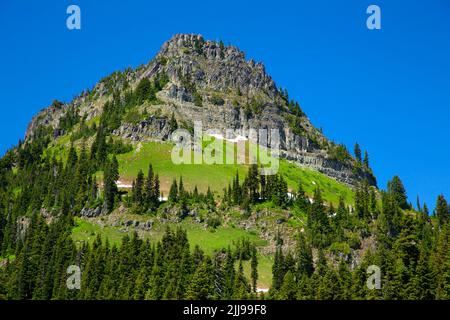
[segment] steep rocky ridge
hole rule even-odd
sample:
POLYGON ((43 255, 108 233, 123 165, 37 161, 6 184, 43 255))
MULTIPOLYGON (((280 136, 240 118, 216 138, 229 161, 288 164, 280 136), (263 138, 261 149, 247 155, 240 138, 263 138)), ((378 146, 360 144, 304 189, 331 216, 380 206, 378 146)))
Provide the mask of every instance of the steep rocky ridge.
POLYGON ((333 156, 336 145, 328 140, 321 132, 314 127, 305 115, 292 109, 286 96, 276 85, 272 79, 265 71, 263 64, 246 59, 245 54, 236 47, 224 45, 220 42, 204 40, 201 35, 178 34, 165 43, 158 54, 148 63, 137 68, 114 73, 102 80, 90 91, 84 92, 69 103, 61 105, 55 103, 40 112, 31 122, 26 133, 26 140, 31 139, 39 126, 43 125, 52 127, 55 137, 67 133, 60 129, 61 118, 72 108, 81 116, 85 115, 87 120, 91 119, 101 114, 104 103, 111 98, 113 92, 123 92, 127 86, 134 88, 142 78, 154 79, 162 74, 168 76, 168 83, 156 94, 159 102, 145 107, 150 111, 150 115, 137 123, 128 123, 124 121, 113 133, 124 138, 137 141, 150 140, 168 140, 170 136, 169 117, 174 114, 178 122, 192 128, 193 121, 201 121, 204 129, 217 129, 225 135, 225 129, 240 130, 241 134, 258 144, 258 139, 249 135, 249 129, 278 129, 280 134, 280 156, 301 165, 310 167, 351 186, 365 178, 373 185, 377 184, 369 169, 363 168, 355 168, 355 160, 349 156, 343 159, 333 156))

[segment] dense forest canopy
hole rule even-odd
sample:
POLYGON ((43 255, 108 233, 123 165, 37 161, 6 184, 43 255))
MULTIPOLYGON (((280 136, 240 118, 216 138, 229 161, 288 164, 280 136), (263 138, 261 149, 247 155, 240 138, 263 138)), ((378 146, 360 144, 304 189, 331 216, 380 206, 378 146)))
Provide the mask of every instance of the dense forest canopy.
POLYGON ((0 161, 0 297, 4 299, 245 299, 265 297, 271 299, 448 299, 450 295, 449 205, 443 196, 439 196, 433 213, 419 203, 416 211, 407 201, 406 192, 399 177, 394 177, 385 191, 379 191, 363 182, 355 191, 355 203, 351 208, 341 200, 337 208, 323 202, 320 189, 316 190, 310 202, 300 182, 294 196, 288 197, 287 186, 282 175, 260 176, 257 164, 250 167, 245 177, 236 176, 224 190, 223 195, 215 196, 209 189, 206 194, 184 189, 182 177, 173 183, 166 203, 159 199, 159 177, 150 164, 147 173, 139 172, 130 192, 124 194, 117 189, 118 169, 115 142, 109 139, 111 120, 103 117, 98 127, 92 147, 70 148, 66 160, 41 156, 50 139, 50 133, 42 128, 34 139, 7 152, 0 161), (137 214, 158 215, 163 207, 176 207, 182 212, 199 205, 206 206, 211 214, 209 224, 220 223, 221 212, 238 208, 245 214, 253 210, 254 204, 270 201, 276 207, 303 212, 307 217, 307 224, 296 236, 296 247, 283 250, 283 237, 277 237, 272 269, 272 285, 269 292, 264 294, 257 292, 258 264, 257 246, 248 241, 207 254, 199 247, 191 248, 185 230, 168 228, 159 242, 144 241, 136 234, 124 237, 119 247, 98 236, 92 243, 76 244, 71 237, 75 217, 84 207, 100 207, 105 215, 122 205, 137 214), (338 247, 359 247, 363 241, 374 241, 373 245, 356 265, 350 263, 338 247), (67 285, 67 268, 72 265, 80 266, 82 277, 80 290, 70 290, 67 285), (381 289, 369 290, 367 267, 377 265, 381 271, 381 289), (251 266, 250 276, 244 274, 243 261, 249 261, 251 266), (97 182, 98 171, 102 172, 102 185, 97 182))

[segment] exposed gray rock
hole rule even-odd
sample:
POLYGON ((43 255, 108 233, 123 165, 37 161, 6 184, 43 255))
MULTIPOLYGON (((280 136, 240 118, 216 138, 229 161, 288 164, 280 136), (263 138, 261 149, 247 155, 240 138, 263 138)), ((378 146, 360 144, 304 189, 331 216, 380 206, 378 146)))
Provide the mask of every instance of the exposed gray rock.
POLYGON ((193 208, 192 210, 188 212, 188 215, 192 217, 196 217, 198 216, 198 212, 197 208, 193 208))
POLYGON ((26 233, 30 224, 30 219, 27 217, 22 216, 17 220, 16 239, 19 240, 24 240, 25 236, 26 233))
POLYGON ((129 226, 131 226, 135 223, 131 220, 128 220, 124 222, 124 225, 128 227, 129 226))
POLYGON ((100 215, 101 215, 102 211, 100 207, 96 207, 98 208, 83 208, 80 212, 80 216, 82 217, 91 218, 96 217, 100 215))
POLYGON ((153 225, 153 221, 151 220, 149 220, 147 221, 141 225, 143 230, 147 230, 145 231, 151 230, 151 229, 153 225))
POLYGON ((117 129, 113 133, 124 138, 129 139, 134 141, 155 140, 167 140, 171 133, 167 118, 151 116, 146 120, 142 121, 137 124, 124 123, 117 129))
POLYGON ((195 217, 194 221, 197 223, 202 223, 203 221, 204 220, 200 217, 199 216, 195 217))

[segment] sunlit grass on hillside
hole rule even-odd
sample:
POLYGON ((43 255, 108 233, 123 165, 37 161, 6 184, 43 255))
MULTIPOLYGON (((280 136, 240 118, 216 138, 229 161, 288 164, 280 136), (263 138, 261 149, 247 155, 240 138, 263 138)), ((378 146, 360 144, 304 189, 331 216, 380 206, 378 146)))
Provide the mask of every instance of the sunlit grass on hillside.
POLYGON ((309 196, 313 196, 315 188, 319 188, 325 201, 330 202, 336 205, 339 203, 339 198, 342 197, 347 204, 353 205, 354 201, 354 193, 352 189, 344 184, 337 181, 323 174, 308 168, 299 167, 297 165, 281 159, 280 164, 280 172, 282 173, 288 184, 290 189, 297 190, 299 182, 300 181, 304 190, 309 196))
MULTIPOLYGON (((149 162, 153 165, 154 170, 158 173, 161 181, 162 190, 166 196, 174 178, 178 180, 182 175, 185 188, 192 190, 196 184, 200 191, 206 191, 209 186, 212 190, 221 195, 224 187, 227 187, 238 171, 242 181, 248 170, 248 165, 238 164, 176 164, 172 162, 171 155, 173 145, 169 143, 149 142, 142 142, 131 152, 117 156, 119 164, 119 172, 122 180, 131 181, 136 177, 139 170, 147 173, 149 162)), ((323 174, 308 168, 301 167, 280 158, 279 165, 279 170, 286 180, 291 191, 297 191, 299 182, 310 197, 318 186, 321 189, 323 197, 326 201, 337 205, 340 197, 342 196, 347 204, 353 204, 354 198, 354 193, 349 187, 323 174)), ((247 159, 249 153, 247 147, 247 159)), ((227 155, 231 151, 226 151, 227 155)), ((270 162, 266 159, 265 163, 270 162)))
MULTIPOLYGON (((244 238, 249 240, 257 245, 263 247, 267 245, 266 241, 261 239, 253 232, 229 226, 220 226, 214 230, 205 230, 202 225, 186 220, 179 223, 166 223, 163 225, 157 225, 150 231, 141 231, 140 236, 144 239, 148 239, 155 242, 161 239, 167 226, 173 228, 181 227, 186 230, 191 249, 192 251, 197 244, 207 255, 212 255, 214 251, 230 247, 232 248, 234 243, 244 238)), ((84 242, 91 243, 96 239, 97 235, 101 236, 104 242, 107 238, 110 245, 120 246, 123 237, 126 235, 132 236, 132 230, 125 231, 118 227, 107 226, 103 227, 98 224, 85 219, 76 217, 75 219, 76 225, 72 230, 72 237, 75 242, 79 244, 84 242)), ((259 254, 258 258, 259 262, 258 270, 259 276, 258 286, 262 287, 269 287, 271 282, 271 270, 273 261, 271 257, 259 254)), ((244 270, 250 279, 250 267, 249 262, 244 262, 244 270)))
POLYGON ((196 184, 200 192, 205 192, 209 186, 213 190, 221 193, 238 171, 241 178, 246 174, 247 170, 246 166, 234 164, 230 165, 206 164, 174 164, 171 158, 172 145, 168 143, 148 142, 143 142, 131 152, 117 156, 119 164, 119 173, 122 181, 132 181, 141 169, 146 175, 150 162, 154 170, 159 176, 161 184, 161 190, 167 195, 173 179, 179 179, 182 175, 185 189, 192 190, 196 184))
MULTIPOLYGON (((149 231, 141 231, 140 234, 143 239, 148 239, 152 241, 157 241, 161 239, 167 227, 175 228, 180 227, 187 231, 189 242, 192 249, 197 245, 201 247, 207 254, 211 254, 216 250, 233 246, 233 242, 246 238, 258 246, 263 246, 268 245, 266 241, 259 238, 257 234, 253 232, 230 226, 220 226, 215 229, 205 229, 203 225, 186 220, 181 221, 183 222, 175 223, 168 222, 161 225, 157 224, 149 231)), ((76 226, 72 229, 72 238, 77 242, 85 242, 92 243, 99 233, 104 241, 108 239, 109 243, 113 245, 120 245, 123 237, 127 235, 131 236, 133 232, 132 227, 126 231, 122 227, 104 226, 86 219, 75 217, 76 226)))
MULTIPOLYGON (((194 164, 194 151, 191 156, 192 164, 177 164, 172 161, 171 155, 174 144, 166 142, 159 142, 147 141, 134 144, 132 151, 117 156, 121 181, 131 183, 136 177, 140 169, 146 174, 150 163, 152 164, 155 172, 159 174, 162 192, 166 195, 174 178, 178 180, 182 175, 185 188, 192 191, 196 185, 200 192, 206 192, 208 187, 218 195, 222 195, 223 190, 232 180, 238 171, 242 182, 248 170, 250 157, 254 157, 258 163, 263 163, 266 168, 274 163, 273 158, 257 145, 245 142, 245 155, 240 157, 242 165, 237 160, 238 148, 236 144, 210 137, 208 141, 202 141, 203 153, 211 151, 208 147, 215 143, 217 147, 217 154, 212 154, 222 160, 222 164, 194 164), (227 164, 227 159, 234 159, 233 164, 227 164)), ((350 187, 314 170, 291 163, 283 159, 279 159, 279 170, 287 182, 290 191, 297 191, 299 181, 307 194, 311 197, 318 186, 321 190, 323 197, 326 201, 337 205, 341 195, 347 204, 354 205, 354 194, 350 187)), ((46 156, 56 155, 58 159, 66 160, 70 144, 70 135, 65 135, 57 138, 45 152, 46 156)), ((98 181, 102 181, 102 175, 99 171, 97 175, 98 181)), ((79 147, 81 140, 74 144, 79 147)))

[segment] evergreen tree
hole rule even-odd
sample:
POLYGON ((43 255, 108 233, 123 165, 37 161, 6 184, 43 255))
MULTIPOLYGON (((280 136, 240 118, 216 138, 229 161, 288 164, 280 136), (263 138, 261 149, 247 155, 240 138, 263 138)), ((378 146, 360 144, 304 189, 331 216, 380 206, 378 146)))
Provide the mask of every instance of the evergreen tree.
POLYGON ((142 171, 143 170, 139 170, 137 177, 134 183, 134 185, 132 197, 134 202, 141 206, 143 205, 144 201, 144 175, 142 171))
POLYGON ((214 281, 211 263, 210 259, 204 259, 195 272, 193 276, 187 289, 186 296, 187 299, 198 300, 204 300, 212 297, 214 293, 214 281))
POLYGON ((314 195, 313 202, 309 209, 308 216, 307 225, 309 230, 313 245, 323 247, 327 244, 330 229, 330 225, 329 221, 322 198, 320 189, 316 189, 314 195))
POLYGON ((450 209, 444 196, 442 195, 443 194, 439 195, 437 199, 435 213, 439 226, 442 226, 446 224, 450 221, 450 209))
POLYGON ((348 228, 350 224, 350 219, 348 210, 346 206, 342 197, 340 197, 339 201, 339 205, 335 216, 333 220, 334 224, 334 231, 338 242, 339 241, 343 241, 344 239, 344 229, 348 228))
POLYGON ((420 257, 414 272, 412 281, 411 282, 411 293, 409 297, 411 299, 430 300, 434 298, 433 291, 432 270, 430 269, 429 256, 427 251, 422 246, 420 253, 420 257))
POLYGON ((366 151, 365 150, 363 163, 365 167, 365 168, 370 169, 369 156, 368 152, 366 151))
POLYGON ((309 202, 303 189, 301 182, 299 182, 298 185, 298 189, 296 194, 295 195, 295 203, 294 201, 295 206, 299 208, 302 212, 307 212, 308 206, 309 206, 309 202))
POLYGON ((339 263, 337 274, 338 274, 338 284, 337 286, 338 290, 336 296, 337 299, 342 300, 346 300, 351 299, 352 274, 351 273, 346 263, 342 258, 339 263))
POLYGON ((360 147, 358 143, 355 143, 354 148, 354 153, 355 157, 359 164, 360 163, 362 162, 362 155, 360 147))
POLYGON ((250 288, 244 275, 243 269, 242 260, 239 260, 238 272, 237 272, 235 276, 235 280, 233 292, 233 299, 241 300, 243 299, 247 299, 250 291, 250 288))
POLYGON ((259 180, 258 167, 256 164, 252 164, 249 169, 248 175, 247 178, 247 185, 249 197, 249 199, 251 203, 255 203, 258 201, 259 197, 259 180))
POLYGON ((278 245, 275 252, 274 261, 272 268, 272 285, 271 289, 277 291, 280 289, 283 282, 284 276, 284 257, 280 245, 278 245))
POLYGON ((155 184, 154 179, 155 179, 152 165, 150 163, 149 166, 146 180, 145 181, 145 193, 144 191, 146 204, 151 206, 152 204, 156 204, 157 197, 159 196, 159 191, 155 196, 155 189, 154 191, 155 184))
POLYGON ((114 208, 115 198, 118 192, 116 182, 119 176, 118 169, 118 165, 117 160, 115 156, 113 156, 112 160, 107 162, 104 173, 104 188, 105 206, 106 210, 110 212, 114 208))
POLYGON ((310 277, 314 271, 313 262, 312 249, 308 244, 305 235, 302 233, 300 233, 298 238, 297 247, 297 273, 296 275, 299 280, 303 275, 310 277))
POLYGON ((140 81, 137 86, 135 92, 135 100, 138 105, 143 103, 144 101, 149 100, 154 100, 155 96, 153 91, 152 86, 148 78, 144 76, 140 81))
POLYGON ((95 139, 91 147, 91 159, 96 161, 97 165, 102 165, 106 162, 107 158, 107 153, 106 134, 104 126, 105 125, 101 122, 97 129, 97 131, 95 139))
POLYGON ((407 200, 406 191, 401 180, 398 176, 394 176, 392 180, 388 183, 388 191, 396 202, 399 207, 403 209, 408 209, 409 207, 407 200))
POLYGON ((179 199, 184 200, 186 196, 186 192, 184 188, 183 181, 183 179, 181 175, 180 178, 178 186, 178 195, 179 199))
POLYGON ((236 173, 235 178, 233 181, 232 194, 233 192, 233 203, 236 205, 240 204, 242 199, 241 188, 239 181, 239 175, 237 170, 236 173))
POLYGON ((253 292, 256 292, 257 288, 258 272, 258 268, 257 270, 258 264, 257 255, 257 251, 255 246, 252 246, 251 263, 251 276, 253 292))
POLYGON ((160 183, 159 176, 160 175, 156 174, 154 180, 153 194, 154 200, 157 204, 159 202, 160 192, 160 183))
POLYGON ((169 192, 168 201, 172 203, 176 203, 178 200, 178 188, 176 180, 174 179, 173 181, 169 192))
POLYGON ((279 295, 278 295, 280 299, 285 300, 293 300, 296 298, 297 294, 297 288, 295 280, 294 275, 291 271, 288 271, 285 275, 283 279, 283 282, 280 289, 279 295))
POLYGON ((226 253, 226 258, 224 268, 225 281, 224 282, 224 292, 223 297, 226 299, 230 299, 233 297, 234 291, 235 267, 234 269, 235 260, 230 248, 228 246, 228 249, 226 253))

